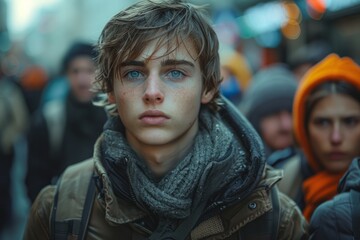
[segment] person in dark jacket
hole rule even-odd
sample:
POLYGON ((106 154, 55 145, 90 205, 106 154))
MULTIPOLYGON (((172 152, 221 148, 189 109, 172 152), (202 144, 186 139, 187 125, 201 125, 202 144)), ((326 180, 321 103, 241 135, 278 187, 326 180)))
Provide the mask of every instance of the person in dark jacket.
POLYGON ((28 158, 28 168, 26 181, 29 198, 33 201, 41 189, 57 179, 66 167, 81 160, 92 156, 92 148, 97 138, 100 134, 107 117, 106 113, 104 109, 93 105, 94 94, 91 90, 91 85, 95 78, 95 59, 97 52, 91 44, 79 42, 72 45, 64 56, 63 62, 62 71, 66 76, 70 86, 70 90, 65 98, 59 98, 46 102, 34 115, 32 119, 29 131, 27 135, 29 149, 28 158))
POLYGON ((315 211, 311 219, 310 226, 310 231, 311 235, 310 239, 314 240, 319 239, 323 239, 344 240, 348 239, 350 240, 354 239, 356 230, 359 238, 360 231, 359 226, 353 226, 353 215, 356 214, 360 217, 360 208, 358 208, 360 202, 360 198, 354 203, 350 192, 355 190, 360 197, 360 158, 355 158, 352 162, 348 170, 340 181, 338 188, 339 194, 332 199, 320 205, 315 211))
POLYGON ((249 87, 246 91, 239 106, 239 108, 244 114, 259 134, 265 145, 265 150, 266 156, 268 156, 275 151, 285 149, 294 145, 292 129, 292 104, 297 87, 297 83, 295 77, 285 64, 274 64, 257 72, 252 79, 249 87))
POLYGON ((95 145, 93 158, 67 168, 57 186, 48 186, 41 191, 33 205, 24 239, 48 239, 54 236, 61 236, 65 239, 78 236, 78 239, 238 239, 305 239, 307 235, 307 224, 294 202, 279 192, 274 185, 281 177, 281 172, 266 167, 262 144, 257 134, 233 105, 220 96, 219 91, 221 80, 217 36, 202 8, 177 0, 164 1, 141 1, 118 13, 106 24, 99 41, 100 54, 98 59, 97 84, 108 96, 108 104, 115 105, 100 137, 95 145))

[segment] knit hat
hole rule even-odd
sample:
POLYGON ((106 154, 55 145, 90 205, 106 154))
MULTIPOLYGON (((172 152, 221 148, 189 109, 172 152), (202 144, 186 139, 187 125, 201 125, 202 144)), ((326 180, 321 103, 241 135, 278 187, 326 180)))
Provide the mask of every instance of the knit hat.
POLYGON ((265 117, 269 115, 274 114, 280 111, 285 110, 292 112, 292 108, 293 100, 297 86, 296 78, 290 70, 283 64, 276 64, 259 71, 255 74, 247 91, 246 91, 239 107, 240 109, 252 124, 261 136, 260 127, 260 121, 265 117))
POLYGON ((341 80, 353 85, 359 89, 360 89, 360 67, 351 59, 347 57, 341 58, 335 54, 330 54, 320 62, 309 70, 304 76, 299 86, 295 96, 293 108, 293 121, 294 133, 297 141, 302 148, 311 167, 315 171, 320 170, 320 164, 316 161, 306 134, 305 123, 305 106, 308 95, 312 92, 312 90, 321 84, 333 80, 341 80))
POLYGON ((67 71, 70 64, 72 60, 73 60, 77 57, 82 56, 87 56, 93 59, 94 59, 97 57, 98 53, 94 46, 90 44, 81 42, 76 42, 78 43, 74 43, 69 49, 65 55, 63 59, 62 66, 62 72, 64 73, 67 71))

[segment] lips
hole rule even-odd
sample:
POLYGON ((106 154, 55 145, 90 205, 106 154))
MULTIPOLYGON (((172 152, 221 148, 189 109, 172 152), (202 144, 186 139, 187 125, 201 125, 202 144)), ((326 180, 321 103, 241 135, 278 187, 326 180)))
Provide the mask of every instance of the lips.
POLYGON ((170 118, 167 115, 161 111, 157 110, 148 110, 141 114, 139 118, 141 122, 147 125, 160 125, 162 124, 170 118))
POLYGON ((344 158, 345 156, 346 158, 346 153, 344 152, 338 151, 334 152, 336 151, 332 152, 331 152, 327 155, 329 155, 329 159, 332 160, 340 160, 344 158))

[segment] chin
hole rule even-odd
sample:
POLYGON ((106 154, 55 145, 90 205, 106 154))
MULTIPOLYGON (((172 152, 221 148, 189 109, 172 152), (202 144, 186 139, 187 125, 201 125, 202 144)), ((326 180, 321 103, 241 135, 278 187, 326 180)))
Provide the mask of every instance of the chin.
POLYGON ((285 144, 279 144, 274 147, 274 149, 278 150, 282 150, 291 146, 293 145, 291 143, 287 143, 285 144))
POLYGON ((151 134, 144 134, 142 135, 137 138, 139 141, 140 142, 147 145, 164 145, 172 141, 173 139, 172 137, 166 134, 153 133, 151 134))
POLYGON ((348 168, 350 166, 345 165, 347 166, 341 165, 332 165, 334 166, 330 166, 327 168, 329 172, 334 173, 334 174, 341 173, 345 172, 348 168))

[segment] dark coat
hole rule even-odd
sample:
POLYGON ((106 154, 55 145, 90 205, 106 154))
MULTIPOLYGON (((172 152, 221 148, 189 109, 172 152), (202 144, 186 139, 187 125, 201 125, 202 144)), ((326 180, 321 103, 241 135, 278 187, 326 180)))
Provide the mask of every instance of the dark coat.
POLYGON ((353 207, 351 201, 350 190, 355 190, 360 192, 360 158, 355 158, 349 168, 349 169, 340 181, 338 190, 340 194, 334 197, 334 199, 326 202, 319 206, 314 213, 311 219, 310 228, 311 235, 310 239, 353 239, 354 236, 352 222, 352 211, 353 207))
POLYGON ((29 151, 28 152, 28 167, 26 179, 27 190, 30 200, 33 201, 42 188, 56 180, 67 166, 88 158, 92 156, 93 145, 102 131, 103 126, 107 119, 106 112, 101 108, 93 106, 91 102, 83 103, 79 102, 70 94, 64 99, 56 99, 49 102, 36 112, 33 116, 27 138, 29 151))

